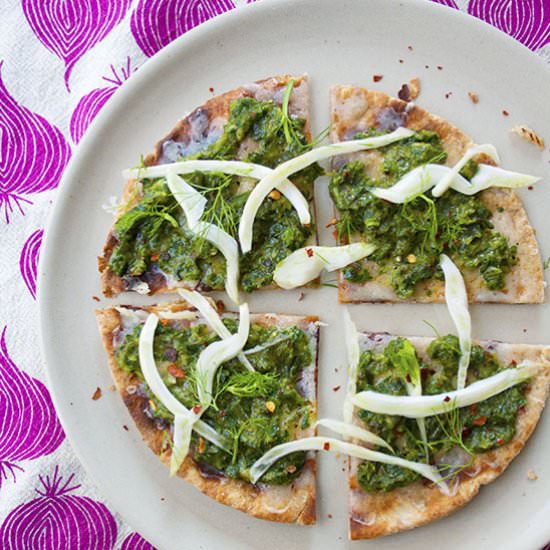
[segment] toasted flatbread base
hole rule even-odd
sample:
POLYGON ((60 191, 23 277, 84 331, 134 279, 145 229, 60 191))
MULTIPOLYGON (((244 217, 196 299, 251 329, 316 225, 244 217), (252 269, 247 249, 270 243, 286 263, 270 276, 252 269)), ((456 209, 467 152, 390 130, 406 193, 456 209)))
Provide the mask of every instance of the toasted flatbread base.
MULTIPOLYGON (((305 524, 314 524, 316 519, 316 486, 315 481, 316 463, 313 457, 309 456, 300 476, 287 486, 254 485, 201 469, 193 459, 188 456, 178 471, 178 475, 215 500, 256 517, 279 522, 305 524)), ((119 368, 114 353, 115 349, 114 334, 122 325, 121 314, 114 308, 96 311, 97 320, 104 346, 108 354, 110 368, 117 388, 136 425, 144 440, 154 453, 168 466, 170 462, 171 450, 165 441, 171 441, 169 429, 160 429, 155 422, 144 413, 148 398, 138 395, 135 389, 140 383, 137 376, 128 374, 119 368)), ((268 325, 298 326, 310 333, 315 360, 314 364, 304 367, 304 381, 303 386, 308 392, 307 398, 311 401, 315 416, 316 406, 316 388, 317 372, 316 359, 318 332, 317 317, 298 317, 283 315, 251 315, 251 322, 268 325)), ((148 312, 181 311, 193 309, 184 302, 141 308, 129 308, 148 312)), ((314 434, 314 428, 311 427, 301 433, 303 438, 314 434)))
MULTIPOLYGON (((545 299, 544 283, 541 257, 533 229, 530 225, 525 211, 520 200, 511 189, 487 189, 482 195, 482 200, 492 212, 495 229, 507 237, 510 243, 518 245, 518 262, 507 276, 505 289, 501 291, 491 291, 486 288, 479 272, 469 271, 464 274, 470 302, 519 303, 542 303, 545 299), (498 212, 499 206, 504 211, 498 212)), ((356 133, 377 126, 381 112, 388 113, 396 120, 401 120, 402 125, 413 130, 429 130, 437 132, 448 155, 447 164, 453 166, 473 143, 469 137, 448 122, 414 104, 391 97, 387 94, 358 87, 341 85, 331 88, 331 141, 352 139, 356 133)), ((444 301, 444 282, 433 279, 419 284, 413 296, 406 300, 399 299, 392 289, 387 275, 377 275, 377 263, 367 262, 368 268, 375 278, 364 283, 350 283, 339 274, 339 302, 411 302, 428 303, 444 301)), ((369 160, 375 170, 381 155, 377 150, 336 158, 333 164, 338 167, 352 159, 369 160)), ((489 158, 479 158, 484 162, 491 163, 489 158)))
MULTIPOLYGON (((350 460, 349 481, 350 490, 349 505, 349 534, 351 539, 371 539, 414 528, 441 518, 462 507, 476 496, 481 486, 490 483, 500 475, 524 446, 535 428, 544 407, 550 384, 550 347, 534 345, 508 344, 492 341, 478 343, 483 347, 494 352, 503 364, 509 364, 513 361, 519 363, 524 360, 530 360, 545 366, 531 382, 526 394, 527 401, 524 412, 519 414, 516 435, 511 442, 495 450, 477 455, 472 466, 460 474, 459 481, 452 496, 446 496, 435 487, 420 481, 386 493, 366 493, 360 486, 357 479, 357 468, 360 461, 354 459, 350 460)), ((365 349, 374 349, 381 351, 391 337, 389 335, 367 334, 365 338, 365 349)), ((425 351, 432 340, 427 338, 409 338, 417 350, 420 356, 426 358, 425 351)), ((357 417, 356 423, 365 426, 357 417)))
MULTIPOLYGON (((172 131, 156 144, 154 153, 148 155, 143 162, 147 167, 163 162, 163 145, 167 142, 175 142, 189 149, 189 154, 205 149, 220 136, 228 119, 231 102, 240 98, 251 97, 261 100, 272 100, 281 105, 286 86, 292 78, 295 82, 289 105, 289 110, 291 114, 306 120, 305 133, 307 139, 311 139, 309 123, 309 96, 307 75, 298 76, 282 75, 262 80, 230 91, 210 99, 204 104, 179 121, 172 131)), ((133 290, 123 278, 113 273, 108 264, 111 255, 118 242, 112 228, 105 243, 102 256, 98 257, 98 265, 101 276, 103 294, 107 297, 115 296, 127 290, 133 290)), ((176 288, 185 288, 194 289, 199 287, 199 281, 177 281, 173 279, 168 280, 161 272, 148 273, 145 281, 149 288, 148 294, 171 292, 176 288)), ((140 187, 138 180, 130 180, 123 191, 122 202, 125 212, 139 202, 140 187)), ((242 156, 246 155, 246 147, 242 147, 242 156)))

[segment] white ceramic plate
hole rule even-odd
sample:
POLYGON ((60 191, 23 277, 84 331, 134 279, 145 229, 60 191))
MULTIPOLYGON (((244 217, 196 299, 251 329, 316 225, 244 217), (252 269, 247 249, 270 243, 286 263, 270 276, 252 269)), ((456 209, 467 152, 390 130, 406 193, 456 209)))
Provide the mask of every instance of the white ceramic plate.
MULTIPOLYGON (((497 145, 506 168, 548 176, 550 156, 509 134, 511 125, 525 122, 550 140, 550 118, 548 111, 549 70, 533 54, 493 28, 453 10, 422 1, 366 0, 315 0, 263 2, 221 16, 182 37, 149 61, 112 99, 94 123, 73 158, 61 186, 41 257, 40 296, 43 347, 52 395, 71 444, 108 501, 136 529, 160 549, 182 548, 336 549, 348 547, 345 459, 319 455, 318 525, 311 527, 287 526, 256 520, 208 499, 181 480, 169 478, 166 470, 143 443, 118 395, 106 390, 112 382, 95 324, 93 295, 100 295, 96 261, 112 219, 101 208, 110 195, 119 195, 123 184, 119 171, 133 164, 187 112, 208 98, 211 86, 218 93, 273 74, 306 72, 310 74, 314 132, 328 124, 328 86, 338 83, 355 83, 394 93, 412 77, 420 77, 423 88, 418 103, 458 125, 480 143, 488 142, 497 145), (90 399, 97 385, 103 389, 103 397, 97 401, 90 399), (466 92, 477 92, 480 102, 473 106, 466 92), (373 85, 372 74, 384 74, 383 81, 373 85)), ((530 442, 506 473, 470 504, 448 518, 414 531, 370 543, 374 547, 423 549, 427 547, 466 548, 534 549, 549 541, 550 419, 546 413, 530 442), (539 481, 528 481, 526 475, 529 468, 536 470, 539 481)), ((299 292, 257 294, 251 298, 251 310, 319 314, 330 326, 322 330, 319 380, 320 414, 339 417, 344 392, 331 389, 345 383, 345 354, 341 324, 342 306, 337 306, 334 288, 306 291, 305 300, 298 302, 299 292)), ((549 342, 550 306, 487 306, 473 307, 475 337, 527 343, 549 342)), ((406 335, 431 335, 424 318, 445 332, 452 328, 444 306, 363 305, 350 307, 360 329, 385 330, 406 335)), ((550 253, 549 189, 543 182, 533 191, 521 192, 544 253, 550 253)), ((317 182, 320 228, 332 214, 325 181, 317 182)), ((145 303, 148 299, 121 297, 123 303, 145 303)), ((322 242, 333 243, 328 230, 322 230, 322 242)))

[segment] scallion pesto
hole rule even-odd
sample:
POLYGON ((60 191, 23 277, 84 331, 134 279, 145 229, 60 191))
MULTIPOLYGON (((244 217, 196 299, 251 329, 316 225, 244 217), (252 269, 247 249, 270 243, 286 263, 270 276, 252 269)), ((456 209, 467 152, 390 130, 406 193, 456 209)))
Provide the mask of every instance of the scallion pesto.
MULTIPOLYGON (((477 454, 492 450, 511 441, 515 434, 518 412, 525 404, 525 383, 514 387, 475 405, 425 419, 431 463, 437 458, 443 476, 455 476, 462 467, 455 465, 445 466, 444 458, 451 449, 458 448, 471 459, 477 454)), ((369 350, 362 352, 358 370, 357 391, 371 390, 392 395, 407 395, 405 380, 400 376, 397 367, 405 338, 398 338, 391 341, 380 354, 369 350)), ((448 335, 436 339, 427 347, 428 362, 424 362, 417 355, 424 395, 430 395, 448 392, 456 388, 456 376, 460 354, 459 343, 455 336, 448 335)), ((377 414, 361 410, 358 415, 367 427, 388 442, 400 457, 419 462, 425 461, 424 448, 416 420, 398 416, 377 414)), ((358 477, 361 487, 367 492, 389 491, 421 479, 418 473, 397 466, 368 462, 359 465, 358 477)), ((505 368, 493 354, 476 345, 472 347, 471 359, 468 372, 467 385, 495 374, 505 368)))
MULTIPOLYGON (((183 212, 169 191, 164 178, 142 180, 142 195, 138 203, 118 220, 115 226, 116 243, 109 260, 109 266, 115 274, 129 281, 141 280, 148 282, 156 275, 167 274, 178 281, 198 281, 204 288, 223 289, 225 280, 225 259, 219 251, 199 236, 194 235, 188 230, 183 212)), ((308 147, 304 131, 305 120, 284 116, 280 107, 271 101, 261 101, 251 98, 240 98, 230 104, 230 116, 221 136, 205 150, 185 159, 206 159, 233 160, 242 156, 240 152, 244 142, 248 144, 248 152, 243 160, 273 167, 304 152, 308 147)), ((303 246, 313 233, 313 226, 303 227, 291 204, 285 197, 276 194, 263 202, 255 220, 253 246, 250 253, 241 257, 241 285, 244 290, 251 291, 271 284, 275 265, 295 250, 303 246)), ((243 178, 215 173, 193 173, 185 179, 208 199, 203 219, 220 227, 233 236, 237 236, 239 220, 250 189, 243 185, 243 178)), ((321 174, 319 165, 313 165, 292 176, 292 180, 309 201, 312 197, 314 180, 321 174)))
MULTIPOLYGON (((231 455, 205 440, 201 440, 193 433, 191 455, 199 465, 232 478, 249 480, 249 469, 254 462, 273 446, 295 439, 297 430, 310 426, 311 404, 302 393, 300 384, 304 369, 310 365, 313 359, 308 335, 298 327, 280 328, 252 324, 245 350, 276 341, 275 345, 247 355, 256 372, 248 372, 237 359, 224 363, 218 371, 215 379, 212 405, 201 418, 232 443, 231 455)), ((164 382, 175 397, 190 409, 199 403, 196 388, 195 366, 200 352, 209 344, 219 339, 205 324, 199 324, 189 328, 177 328, 160 324, 157 328, 154 343, 155 360, 164 382)), ((286 484, 299 475, 305 463, 305 453, 297 452, 282 458, 261 478, 264 484, 286 484)), ((133 331, 127 334, 114 353, 120 368, 143 379, 139 363, 138 346, 141 325, 137 325, 133 331)), ((172 414, 160 403, 143 382, 143 390, 151 402, 146 410, 148 415, 169 425, 173 420, 172 414)), ((224 322, 233 333, 238 328, 235 320, 225 318, 224 322)))
MULTIPOLYGON (((438 199, 428 194, 420 194, 404 204, 394 204, 375 197, 368 191, 374 187, 390 187, 405 174, 416 167, 428 163, 444 163, 447 156, 436 132, 420 131, 407 139, 385 147, 379 150, 382 155, 379 178, 368 177, 361 161, 348 162, 339 169, 330 181, 330 193, 340 214, 340 219, 337 227, 340 240, 347 241, 354 234, 359 234, 369 242, 377 245, 377 250, 368 258, 379 266, 377 273, 385 276, 399 298, 405 299, 411 297, 419 283, 433 277, 442 277, 438 265, 440 255, 446 252, 461 268, 478 269, 488 290, 504 290, 507 273, 515 265, 517 248, 492 226, 492 212, 486 207, 480 195, 467 196, 451 190, 438 199)), ((358 264, 345 269, 344 276, 349 282, 365 282, 372 278, 373 273, 358 264)), ((477 171, 477 164, 471 160, 460 172, 465 178, 471 179, 477 171)))

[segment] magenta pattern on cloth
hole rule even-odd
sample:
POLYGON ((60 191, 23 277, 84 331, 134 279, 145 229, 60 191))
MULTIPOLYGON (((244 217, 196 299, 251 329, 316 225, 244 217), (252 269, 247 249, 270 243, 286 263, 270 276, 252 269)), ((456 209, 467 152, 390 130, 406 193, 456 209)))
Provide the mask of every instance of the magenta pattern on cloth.
POLYGON ((137 43, 145 55, 151 56, 175 39, 196 26, 215 16, 234 8, 234 3, 230 0, 139 0, 137 7, 132 14, 131 23, 132 33, 137 43))
POLYGON ((28 239, 26 240, 21 253, 19 264, 22 277, 32 297, 36 300, 36 284, 38 264, 41 242, 42 244, 43 230, 39 229, 32 233, 28 239))
POLYGON ((72 69, 85 53, 106 37, 111 30, 122 20, 130 6, 132 0, 22 0, 22 6, 24 14, 33 32, 44 46, 62 60, 65 65, 65 85, 70 91, 69 80, 72 69))
POLYGON ((0 216, 2 212, 6 223, 10 223, 10 217, 16 208, 23 215, 25 204, 32 204, 29 195, 52 189, 58 186, 63 171, 71 155, 71 150, 61 131, 41 116, 20 105, 9 93, 2 79, 2 62, 0 62, 0 216))
POLYGON ((6 339, 7 327, 3 327, 0 340, 0 499, 2 492, 2 481, 11 475, 15 481, 17 471, 23 471, 23 463, 52 453, 59 447, 65 436, 47 389, 42 382, 38 381, 19 369, 9 355, 6 339))
MULTIPOLYGON (((18 360, 26 350, 17 346, 23 334, 37 325, 36 291, 38 262, 47 213, 51 207, 50 192, 54 191, 71 156, 70 142, 78 144, 99 112, 137 68, 170 42, 206 21, 254 0, 5 0, 12 25, 2 29, 6 17, 0 18, 0 47, 3 35, 10 35, 11 55, 0 50, 0 229, 5 232, 3 265, 12 268, 17 307, 0 309, 3 321, 0 342, 0 520, 0 547, 9 549, 38 548, 45 550, 154 550, 153 546, 107 508, 72 454, 43 379, 43 369, 37 350, 18 360), (49 68, 29 87, 29 72, 40 67, 23 61, 19 51, 27 48, 49 68), (49 90, 56 89, 55 96, 41 96, 41 90, 49 90), (23 490, 23 477, 31 489, 23 490)), ((546 0, 431 0, 482 19, 538 53, 550 43, 550 2, 546 0)))
POLYGON ((84 550, 111 550, 114 546, 117 535, 116 521, 105 505, 88 497, 73 494, 81 485, 71 485, 74 475, 70 475, 65 482, 59 474, 57 465, 52 476, 39 476, 40 488, 35 489, 37 497, 20 505, 9 514, 0 527, 0 548, 20 550, 26 549, 55 550, 65 549, 84 550))

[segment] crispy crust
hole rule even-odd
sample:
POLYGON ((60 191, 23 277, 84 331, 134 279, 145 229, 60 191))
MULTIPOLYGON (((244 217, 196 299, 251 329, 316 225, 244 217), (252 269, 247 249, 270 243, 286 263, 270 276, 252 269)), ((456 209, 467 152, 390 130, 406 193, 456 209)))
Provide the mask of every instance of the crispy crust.
MULTIPOLYGON (((419 482, 385 493, 368 494, 362 490, 358 483, 356 472, 359 461, 351 461, 349 479, 350 492, 349 503, 349 534, 351 539, 375 538, 414 528, 441 518, 462 507, 475 497, 482 486, 491 482, 501 474, 522 449, 533 432, 543 410, 550 383, 550 346, 520 345, 481 341, 481 345, 494 351, 505 365, 514 360, 518 362, 528 359, 546 366, 532 381, 527 392, 527 402, 524 413, 519 415, 516 434, 513 440, 506 445, 497 449, 477 456, 473 465, 462 474, 454 495, 446 496, 437 489, 419 482)), ((423 338, 409 338, 422 356, 431 339, 423 338)))
MULTIPOLYGON (((188 146, 201 145, 204 149, 209 143, 211 136, 218 135, 229 118, 229 108, 233 100, 246 97, 253 97, 259 100, 273 100, 281 104, 284 90, 290 79, 294 79, 295 83, 289 107, 291 113, 306 120, 305 133, 308 141, 311 137, 309 123, 309 97, 307 76, 280 75, 258 81, 252 84, 235 89, 210 99, 178 122, 172 130, 156 144, 154 152, 148 155, 143 162, 148 166, 157 164, 162 155, 163 144, 170 140, 188 146)), ((112 272, 107 264, 117 243, 113 226, 107 237, 102 256, 98 257, 98 268, 101 275, 102 291, 106 297, 115 296, 128 289, 124 279, 112 272)), ((197 287, 197 281, 184 281, 176 285, 168 283, 162 274, 153 274, 147 280, 150 290, 149 294, 172 292, 176 286, 193 289, 197 287)), ((125 212, 139 201, 139 182, 132 180, 127 182, 122 197, 125 212)))
MULTIPOLYGON (((530 225, 526 213, 518 196, 510 189, 490 189, 483 192, 483 201, 492 212, 495 227, 508 238, 509 242, 518 244, 518 263, 507 276, 506 290, 495 292, 487 290, 479 273, 472 271, 464 274, 470 302, 519 303, 542 303, 545 299, 544 282, 541 258, 533 229, 530 225), (501 207, 505 210, 499 214, 496 207, 501 207)), ((391 97, 384 93, 351 86, 336 86, 331 89, 331 141, 337 141, 352 138, 356 133, 378 125, 380 112, 390 113, 406 127, 416 130, 431 130, 437 132, 448 155, 447 164, 453 165, 473 143, 469 137, 445 120, 413 104, 391 97)), ((368 262, 371 273, 375 274, 373 280, 363 283, 349 283, 339 274, 339 302, 397 302, 401 301, 427 303, 444 301, 444 285, 442 281, 432 280, 419 284, 413 296, 407 300, 401 300, 395 294, 386 277, 376 274, 376 263, 368 262)), ((334 165, 338 167, 352 158, 367 160, 375 166, 381 154, 374 151, 336 159, 334 165)), ((488 158, 478 160, 490 162, 488 158)))
MULTIPOLYGON (((273 521, 308 525, 316 522, 316 487, 315 482, 316 464, 314 458, 308 458, 301 475, 290 485, 285 487, 254 485, 203 471, 193 459, 187 457, 179 470, 178 475, 210 497, 220 502, 256 517, 273 521)), ((139 379, 134 375, 129 375, 119 368, 114 353, 113 332, 121 326, 121 316, 115 308, 96 311, 96 317, 103 343, 109 358, 109 364, 114 381, 121 396, 145 442, 164 464, 169 465, 171 453, 170 447, 163 444, 167 430, 159 429, 153 421, 144 412, 147 399, 135 393, 129 394, 126 387, 139 385, 139 379)), ((252 316, 252 321, 268 325, 279 324, 283 326, 297 325, 307 329, 319 319, 312 317, 278 316, 266 314, 252 316)), ((156 311, 179 311, 193 309, 184 302, 177 303, 145 308, 136 308, 151 312, 156 311)), ((308 374, 310 387, 316 389, 317 364, 308 374)), ((312 435, 315 429, 311 428, 303 432, 303 436, 312 435)), ((318 328, 315 333, 315 346, 317 349, 318 328)), ((316 396, 311 403, 316 410, 316 396)))

